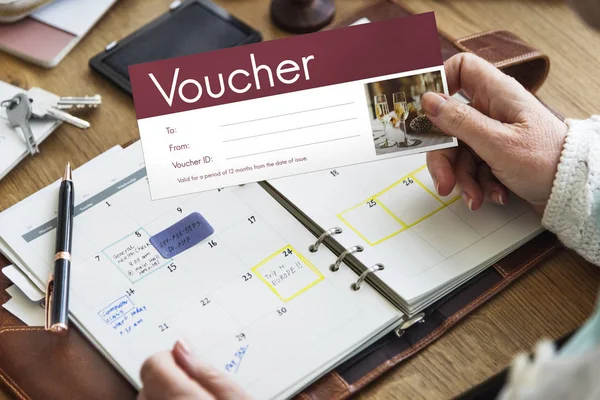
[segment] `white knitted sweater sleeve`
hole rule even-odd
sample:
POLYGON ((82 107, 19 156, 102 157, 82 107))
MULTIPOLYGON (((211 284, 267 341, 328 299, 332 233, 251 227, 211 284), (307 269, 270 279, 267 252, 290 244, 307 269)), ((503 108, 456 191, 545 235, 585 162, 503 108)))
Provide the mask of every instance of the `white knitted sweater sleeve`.
POLYGON ((549 201, 546 207, 542 222, 545 228, 555 233, 565 246, 573 249, 590 262, 600 266, 600 116, 594 116, 587 120, 566 120, 568 127, 568 132, 549 201))

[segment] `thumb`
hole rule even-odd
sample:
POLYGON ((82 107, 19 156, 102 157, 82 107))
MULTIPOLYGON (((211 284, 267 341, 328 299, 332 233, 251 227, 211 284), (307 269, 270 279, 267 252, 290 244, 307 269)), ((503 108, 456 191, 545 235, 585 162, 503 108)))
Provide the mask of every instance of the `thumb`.
POLYGON ((467 144, 471 148, 483 159, 489 162, 498 149, 509 130, 505 125, 498 121, 488 117, 469 105, 458 101, 444 94, 430 92, 423 94, 422 101, 422 107, 431 122, 448 135, 453 136, 467 144))
POLYGON ((249 395, 234 381, 228 375, 209 364, 203 361, 195 355, 187 343, 180 339, 175 345, 172 351, 173 356, 176 362, 187 374, 191 378, 212 394, 216 399, 225 400, 239 400, 250 399, 249 395))

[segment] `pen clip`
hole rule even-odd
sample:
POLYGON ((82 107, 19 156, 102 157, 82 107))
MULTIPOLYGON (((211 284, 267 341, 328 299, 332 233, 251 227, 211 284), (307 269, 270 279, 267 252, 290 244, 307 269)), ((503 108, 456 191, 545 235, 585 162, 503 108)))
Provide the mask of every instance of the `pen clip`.
POLYGON ((52 303, 52 294, 54 283, 54 278, 53 274, 50 274, 48 280, 46 288, 45 305, 45 330, 50 330, 50 315, 52 303))

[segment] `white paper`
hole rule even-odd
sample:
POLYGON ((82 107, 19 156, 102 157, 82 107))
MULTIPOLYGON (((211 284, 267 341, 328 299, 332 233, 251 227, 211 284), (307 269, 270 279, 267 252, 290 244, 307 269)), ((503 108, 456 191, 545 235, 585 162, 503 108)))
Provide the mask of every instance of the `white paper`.
POLYGON ((439 196, 426 166, 426 154, 420 154, 372 163, 341 168, 269 181, 274 187, 324 229, 341 226, 343 233, 334 237, 344 246, 363 245, 364 251, 355 255, 366 267, 381 262, 386 268, 376 274, 407 302, 416 302, 422 297, 451 284, 462 276, 478 270, 509 250, 541 231, 540 217, 512 194, 506 206, 487 203, 477 212, 470 212, 460 197, 460 192, 457 188, 449 196, 439 196))
POLYGON ((96 22, 110 7, 116 0, 58 0, 34 12, 31 17, 47 24, 78 36, 84 36, 88 31, 96 22))
MULTIPOLYGON (((316 238, 257 184, 159 201, 150 201, 141 147, 137 142, 114 157, 74 171, 77 210, 74 220, 73 264, 71 271, 70 318, 111 361, 120 368, 136 387, 140 387, 139 372, 142 362, 153 353, 170 348, 178 338, 184 337, 202 358, 226 372, 258 399, 287 398, 293 388, 299 389, 329 370, 373 337, 391 330, 401 314, 367 285, 357 293, 349 287, 358 277, 346 267, 334 273, 328 267, 337 258, 325 247, 313 254, 307 248, 316 238), (149 238, 193 212, 200 212, 215 230, 213 234, 188 250, 169 259, 145 254, 153 249, 147 242, 149 238), (142 271, 132 278, 127 270, 142 271)), ((0 215, 0 250, 12 254, 15 262, 42 282, 51 270, 55 231, 48 223, 54 218, 57 185, 53 184, 0 215)))
POLYGON ((45 320, 45 312, 42 306, 43 302, 35 302, 30 300, 15 284, 6 289, 6 291, 11 297, 9 301, 3 304, 3 308, 4 308, 23 322, 29 326, 44 326, 45 320))
MULTIPOLYGON (((202 191, 317 171, 333 167, 366 163, 456 146, 457 142, 455 138, 439 134, 421 134, 417 146, 406 148, 395 147, 381 148, 386 138, 382 133, 382 122, 371 118, 366 87, 380 81, 410 79, 414 76, 439 76, 441 81, 445 82, 443 66, 429 68, 289 93, 140 119, 138 124, 147 166, 152 198, 159 199, 202 191), (211 132, 204 135, 198 135, 198 121, 202 121, 202 132, 211 132)), ((404 139, 402 128, 387 123, 387 139, 399 141, 404 139)))
POLYGON ((15 265, 10 265, 3 268, 2 273, 16 286, 32 301, 38 301, 44 299, 44 295, 28 277, 19 269, 15 265))

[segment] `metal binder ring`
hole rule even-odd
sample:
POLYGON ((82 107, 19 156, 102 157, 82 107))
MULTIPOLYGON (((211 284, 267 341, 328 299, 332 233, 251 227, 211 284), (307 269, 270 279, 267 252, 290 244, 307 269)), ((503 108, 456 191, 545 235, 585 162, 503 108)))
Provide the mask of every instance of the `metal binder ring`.
POLYGON ((339 270, 339 267, 341 263, 342 263, 346 256, 353 253, 361 252, 365 249, 362 246, 358 245, 351 247, 347 249, 342 253, 340 255, 335 262, 335 263, 330 265, 330 270, 334 272, 339 270))
POLYGON ((356 282, 351 285, 351 288, 355 291, 359 290, 362 284, 366 278, 370 273, 374 273, 378 271, 382 270, 385 268, 383 264, 377 263, 370 267, 361 274, 356 282))
POLYGON ((326 237, 342 233, 342 229, 338 227, 334 227, 326 231, 318 237, 317 241, 309 246, 309 251, 312 252, 317 252, 321 244, 324 240, 326 237))

